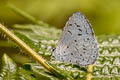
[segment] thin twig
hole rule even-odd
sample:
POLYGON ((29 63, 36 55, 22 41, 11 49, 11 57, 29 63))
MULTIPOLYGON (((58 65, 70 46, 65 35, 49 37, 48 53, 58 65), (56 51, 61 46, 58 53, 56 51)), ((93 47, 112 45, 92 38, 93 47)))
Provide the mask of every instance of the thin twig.
POLYGON ((47 69, 50 71, 52 69, 44 62, 47 62, 34 51, 26 44, 16 36, 10 31, 1 24, 0 25, 0 30, 2 30, 5 34, 5 35, 9 36, 9 38, 13 40, 13 41, 19 45, 30 54, 36 59, 37 59, 37 61, 47 69))
MULTIPOLYGON (((57 70, 53 68, 55 67, 53 67, 45 60, 38 54, 29 47, 29 46, 16 36, 9 30, 1 24, 0 25, 0 30, 7 36, 12 40, 19 46, 22 48, 24 49, 22 50, 26 50, 25 51, 29 53, 27 54, 29 54, 42 65, 42 66, 55 75, 60 78, 67 78, 67 77, 71 78, 71 77, 64 75, 57 70)), ((73 79, 72 78, 72 80, 73 80, 73 79)))
POLYGON ((88 74, 87 75, 86 80, 92 80, 92 75, 93 69, 93 65, 89 65, 87 70, 88 74))

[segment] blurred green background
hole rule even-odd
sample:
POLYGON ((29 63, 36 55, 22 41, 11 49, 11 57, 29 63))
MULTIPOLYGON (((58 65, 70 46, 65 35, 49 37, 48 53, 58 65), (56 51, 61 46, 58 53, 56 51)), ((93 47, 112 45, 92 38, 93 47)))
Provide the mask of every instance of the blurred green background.
POLYGON ((13 12, 7 7, 6 6, 6 1, 8 1, 12 3, 20 9, 30 14, 36 18, 47 23, 51 25, 53 25, 59 28, 63 28, 65 24, 68 19, 74 12, 78 12, 79 11, 86 15, 87 19, 88 18, 94 29, 94 31, 96 35, 107 34, 119 34, 120 28, 120 0, 0 0, 0 22, 1 22, 9 26, 9 25, 18 24, 30 23, 29 21, 18 15, 17 15, 13 12))

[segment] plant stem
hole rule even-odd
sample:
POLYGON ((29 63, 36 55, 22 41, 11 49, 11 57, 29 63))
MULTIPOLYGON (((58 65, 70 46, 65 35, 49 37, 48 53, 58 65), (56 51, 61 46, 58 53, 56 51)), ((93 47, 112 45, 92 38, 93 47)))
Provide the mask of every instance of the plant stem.
POLYGON ((50 68, 47 64, 46 66, 45 60, 41 57, 27 45, 21 40, 10 31, 1 24, 0 23, 0 28, 5 34, 5 35, 9 36, 9 38, 13 40, 13 41, 19 45, 25 50, 29 53, 36 59, 37 59, 38 62, 42 64, 40 65, 42 65, 49 70, 50 70, 50 68))
MULTIPOLYGON (((45 68, 49 71, 52 72, 52 73, 60 78, 66 78, 66 76, 65 75, 61 75, 63 74, 58 72, 60 71, 55 70, 53 67, 51 67, 49 63, 45 60, 38 54, 29 47, 29 46, 16 36, 9 30, 1 24, 0 25, 0 30, 7 36, 12 40, 19 46, 22 48, 24 49, 22 50, 25 50, 27 52, 36 60, 45 68)), ((68 75, 68 77, 69 77, 69 76, 68 75)))
POLYGON ((87 75, 86 80, 92 80, 92 76, 93 68, 94 65, 89 65, 87 70, 88 74, 87 75))
POLYGON ((28 20, 32 22, 32 23, 39 24, 41 26, 47 26, 49 25, 45 23, 39 20, 38 20, 32 16, 25 12, 21 10, 12 4, 13 3, 8 2, 7 4, 8 8, 9 8, 14 12, 28 20))

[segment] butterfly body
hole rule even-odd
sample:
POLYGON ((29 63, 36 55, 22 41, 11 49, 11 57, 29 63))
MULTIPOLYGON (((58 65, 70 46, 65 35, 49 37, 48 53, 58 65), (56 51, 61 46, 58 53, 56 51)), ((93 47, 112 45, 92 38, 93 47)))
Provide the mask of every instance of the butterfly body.
POLYGON ((90 24, 83 14, 82 14, 79 12, 76 13, 72 15, 72 18, 71 16, 65 26, 61 36, 58 42, 58 44, 54 52, 53 53, 53 57, 58 60, 65 62, 69 62, 73 64, 76 64, 80 66, 86 66, 90 64, 93 64, 96 60, 98 56, 99 49, 97 41, 95 38, 93 30, 90 24))

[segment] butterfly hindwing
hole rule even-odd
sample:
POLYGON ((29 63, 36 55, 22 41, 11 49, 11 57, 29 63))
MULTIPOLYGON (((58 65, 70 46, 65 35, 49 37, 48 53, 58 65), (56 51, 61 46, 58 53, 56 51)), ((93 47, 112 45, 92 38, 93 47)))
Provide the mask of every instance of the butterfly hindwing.
POLYGON ((71 16, 65 26, 61 36, 58 42, 58 44, 55 51, 54 51, 53 55, 55 59, 60 60, 64 62, 69 62, 73 64, 76 64, 80 66, 85 66, 91 64, 93 64, 96 60, 98 56, 98 49, 99 49, 98 47, 97 40, 95 39, 93 30, 87 19, 86 19, 84 15, 79 12, 76 13, 72 15, 72 18, 71 16))

